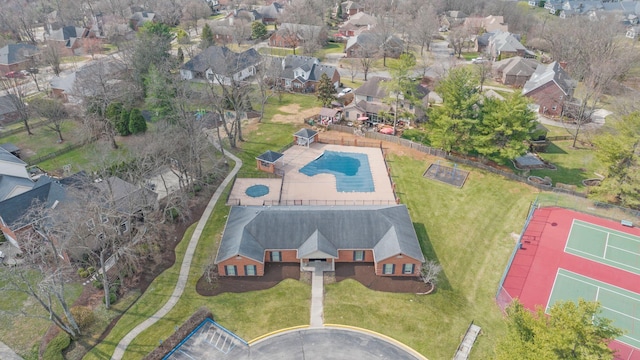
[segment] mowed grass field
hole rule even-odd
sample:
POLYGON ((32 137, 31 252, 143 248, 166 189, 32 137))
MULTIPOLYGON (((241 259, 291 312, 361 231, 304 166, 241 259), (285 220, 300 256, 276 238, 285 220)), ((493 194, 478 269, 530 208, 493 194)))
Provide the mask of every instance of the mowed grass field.
POLYGON ((436 259, 443 267, 437 291, 430 295, 395 294, 372 291, 354 281, 346 281, 327 286, 325 298, 325 322, 352 325, 370 329, 392 337, 412 347, 430 359, 451 358, 471 321, 482 327, 483 332, 474 346, 472 357, 480 359, 491 358, 495 341, 505 333, 506 329, 502 314, 494 302, 494 296, 506 263, 515 243, 511 233, 519 233, 523 225, 529 203, 535 199, 536 191, 526 186, 473 170, 462 190, 421 177, 428 164, 407 157, 389 156, 389 163, 402 202, 408 206, 417 233, 427 259, 436 259))

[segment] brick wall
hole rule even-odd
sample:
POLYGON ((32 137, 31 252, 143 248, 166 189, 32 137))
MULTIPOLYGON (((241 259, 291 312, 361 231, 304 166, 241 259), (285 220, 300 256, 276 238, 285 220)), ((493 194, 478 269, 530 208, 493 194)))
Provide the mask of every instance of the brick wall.
POLYGON ((218 264, 218 271, 221 276, 227 276, 227 270, 226 266, 235 266, 236 276, 246 276, 245 267, 247 265, 256 265, 256 276, 264 276, 264 264, 251 259, 246 258, 241 256, 236 256, 226 260, 218 264))
MULTIPOLYGON (((338 258, 334 260, 336 261, 334 262, 354 262, 354 252, 357 250, 338 250, 338 258)), ((364 260, 361 262, 370 262, 368 263, 374 262, 373 254, 373 250, 364 250, 364 260)))
POLYGON ((375 271, 376 275, 381 276, 415 276, 419 273, 421 262, 413 258, 409 257, 405 255, 398 255, 393 257, 379 261, 380 262, 375 263, 375 271), (403 274, 403 264, 414 264, 413 274, 403 274), (393 274, 383 274, 384 264, 389 264, 394 265, 393 274))
MULTIPOLYGON (((281 261, 279 262, 298 262, 299 264, 300 260, 297 257, 297 251, 295 250, 282 250, 280 251, 281 255, 281 261)), ((271 252, 273 251, 265 251, 265 262, 271 262, 271 252)))

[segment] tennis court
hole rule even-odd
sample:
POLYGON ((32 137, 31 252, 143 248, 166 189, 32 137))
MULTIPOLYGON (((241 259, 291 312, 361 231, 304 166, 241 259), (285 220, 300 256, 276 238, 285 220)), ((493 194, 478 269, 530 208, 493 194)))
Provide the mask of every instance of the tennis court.
POLYGON ((617 340, 633 347, 640 348, 640 294, 635 293, 588 277, 559 268, 557 272, 555 280, 549 300, 546 307, 547 312, 556 301, 563 300, 571 300, 576 301, 581 298, 588 301, 600 301, 602 311, 601 316, 612 320, 614 326, 618 327, 624 330, 625 334, 618 338, 617 340))
POLYGON ((575 219, 573 222, 565 247, 565 252, 640 275, 640 237, 614 230, 601 226, 575 219))

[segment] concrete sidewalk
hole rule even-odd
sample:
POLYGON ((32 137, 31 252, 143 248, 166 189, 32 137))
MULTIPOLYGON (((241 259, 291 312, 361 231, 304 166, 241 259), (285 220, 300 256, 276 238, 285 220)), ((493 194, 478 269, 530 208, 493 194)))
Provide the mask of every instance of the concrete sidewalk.
POLYGON ((23 360, 23 358, 18 355, 10 348, 7 345, 0 341, 0 359, 5 360, 23 360))
POLYGON ((242 165, 242 161, 237 157, 228 151, 224 151, 224 155, 235 161, 235 165, 233 169, 219 186, 209 202, 191 238, 182 262, 178 281, 170 298, 157 312, 137 326, 126 335, 122 339, 118 344, 111 358, 117 360, 122 359, 125 352, 129 344, 142 332, 154 324, 172 310, 180 298, 184 290, 190 272, 191 262, 201 234, 216 204, 226 187, 238 172, 242 165))

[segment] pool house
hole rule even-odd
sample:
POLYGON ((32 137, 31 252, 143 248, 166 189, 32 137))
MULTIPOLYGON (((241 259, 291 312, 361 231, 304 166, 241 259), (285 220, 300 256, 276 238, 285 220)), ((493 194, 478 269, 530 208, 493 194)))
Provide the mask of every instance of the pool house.
POLYGON ((307 128, 303 128, 294 134, 294 143, 298 145, 303 146, 309 147, 309 145, 313 143, 318 141, 319 136, 317 131, 307 128))
POLYGON ((341 206, 337 207, 315 206, 277 206, 273 207, 253 206, 233 206, 229 214, 215 262, 221 276, 263 276, 266 262, 294 262, 300 264, 301 269, 310 262, 325 262, 330 264, 333 271, 336 262, 363 262, 374 263, 376 276, 417 276, 424 259, 410 216, 405 205, 392 205, 388 206, 341 206))
POLYGON ((260 155, 256 158, 258 170, 264 171, 270 173, 276 173, 276 165, 278 161, 283 162, 283 158, 284 154, 269 150, 264 153, 260 155))

